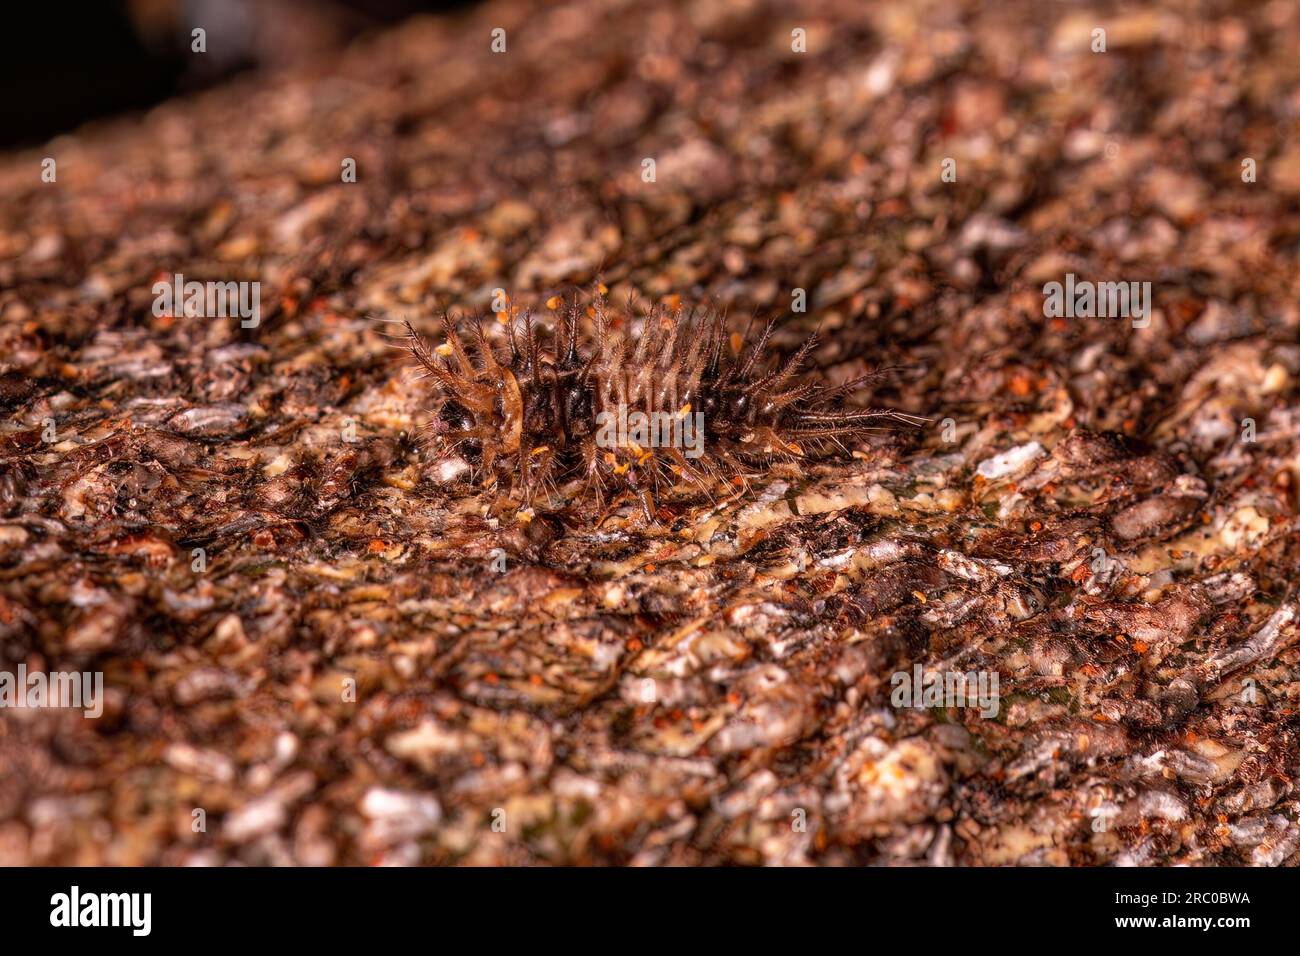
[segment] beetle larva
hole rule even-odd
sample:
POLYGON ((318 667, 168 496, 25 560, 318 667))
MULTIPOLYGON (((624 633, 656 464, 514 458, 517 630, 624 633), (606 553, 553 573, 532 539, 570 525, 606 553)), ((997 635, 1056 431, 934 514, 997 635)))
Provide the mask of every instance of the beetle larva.
POLYGON ((528 311, 505 320, 509 357, 498 355, 478 319, 471 348, 467 348, 451 319, 445 321, 446 341, 432 350, 408 322, 407 345, 421 367, 438 385, 441 399, 432 434, 443 451, 460 453, 474 468, 476 482, 501 496, 529 504, 543 491, 568 501, 590 494, 602 503, 609 492, 633 494, 650 518, 661 492, 684 485, 709 494, 720 485, 743 484, 757 470, 777 459, 791 460, 849 453, 849 445, 885 423, 919 424, 924 420, 886 409, 856 408, 844 403, 872 374, 836 385, 806 379, 799 371, 817 341, 811 336, 785 363, 773 364, 767 354, 774 323, 769 323, 759 337, 734 349, 720 311, 656 308, 638 321, 628 314, 615 315, 600 295, 588 311, 595 331, 584 337, 579 302, 569 302, 553 335, 546 335, 528 311))

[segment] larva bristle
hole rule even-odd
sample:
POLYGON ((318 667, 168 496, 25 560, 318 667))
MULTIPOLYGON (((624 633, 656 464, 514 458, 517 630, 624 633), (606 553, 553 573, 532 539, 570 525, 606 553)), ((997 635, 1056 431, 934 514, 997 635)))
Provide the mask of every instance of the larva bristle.
POLYGON ((474 466, 475 479, 502 499, 528 506, 542 496, 572 500, 589 495, 602 503, 614 494, 631 493, 653 521, 655 500, 667 490, 681 489, 707 495, 749 488, 749 479, 774 461, 850 454, 852 445, 885 426, 919 426, 926 420, 890 410, 845 406, 845 401, 876 375, 868 374, 836 386, 805 377, 802 370, 817 341, 813 335, 782 363, 768 355, 775 322, 767 322, 759 335, 731 350, 724 316, 715 309, 657 307, 636 320, 631 307, 615 315, 599 294, 586 310, 576 296, 560 314, 553 332, 546 333, 530 311, 504 313, 508 359, 498 356, 480 317, 467 346, 450 317, 444 320, 446 342, 432 350, 407 322, 407 346, 440 397, 432 436, 444 452, 460 454, 474 466))

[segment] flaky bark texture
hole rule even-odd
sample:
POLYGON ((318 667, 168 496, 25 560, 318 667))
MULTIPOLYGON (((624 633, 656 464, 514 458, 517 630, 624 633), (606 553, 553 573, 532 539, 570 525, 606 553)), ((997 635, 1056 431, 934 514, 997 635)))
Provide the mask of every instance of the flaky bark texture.
POLYGON ((0 863, 573 863, 1294 864, 1298 857, 1296 515, 1300 420, 1296 253, 1300 152, 1293 138, 1300 18, 1294 6, 1158 3, 1141 13, 1008 3, 843 3, 491 3, 457 19, 414 21, 309 69, 253 78, 0 160, 0 670, 102 671, 107 699, 99 720, 69 709, 0 709, 0 863), (831 464, 775 464, 729 498, 673 505, 653 523, 636 504, 523 514, 494 508, 421 441, 433 417, 429 391, 385 334, 404 318, 439 343, 438 309, 487 310, 496 287, 528 306, 600 278, 614 300, 717 303, 739 334, 753 314, 781 319, 771 347, 787 356, 817 330, 808 365, 833 384, 889 367, 864 400, 933 420, 831 464), (1152 282, 1151 322, 1044 316, 1044 283, 1079 280, 1152 282), (155 281, 260 281, 261 322, 153 314, 155 281), (998 707, 894 707, 894 674, 924 669, 998 676, 998 707))

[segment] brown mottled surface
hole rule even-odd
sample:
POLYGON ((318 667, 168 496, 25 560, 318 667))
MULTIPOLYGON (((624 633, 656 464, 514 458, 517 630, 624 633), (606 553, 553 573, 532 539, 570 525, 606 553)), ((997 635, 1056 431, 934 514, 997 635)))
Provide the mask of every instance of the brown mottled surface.
POLYGON ((1297 481, 1300 469, 1297 80, 1300 13, 1293 5, 1156 4, 1147 12, 1017 3, 845 3, 490 4, 458 19, 415 21, 311 68, 253 78, 0 161, 0 665, 104 672, 110 695, 99 721, 65 710, 0 712, 0 863, 619 863, 1294 864, 1297 858, 1297 481), (872 398, 935 421, 851 460, 757 480, 752 497, 673 511, 651 529, 630 506, 596 527, 590 507, 522 522, 439 480, 436 458, 407 438, 429 419, 429 398, 373 319, 409 317, 433 335, 437 308, 483 309, 498 285, 526 305, 602 275, 613 297, 722 302, 741 326, 750 312, 785 317, 779 347, 821 326, 816 364, 837 381, 870 366, 898 366, 872 398), (1153 282, 1155 312, 1144 330, 1118 319, 1044 319, 1041 287, 1064 276, 1153 282), (152 315, 153 281, 177 271, 189 278, 262 282, 262 324, 152 315), (999 674, 1000 712, 894 709, 889 678, 914 664, 999 674), (339 183, 341 158, 357 159, 359 182, 339 183), (508 53, 488 51, 494 26, 508 29, 508 53), (1093 27, 1108 28, 1107 53, 1088 50, 1093 27), (808 53, 790 52, 792 28, 808 29, 808 53), (58 158, 57 183, 39 181, 45 155, 58 158), (809 311, 790 314, 792 289, 807 289, 809 311), (1256 159, 1259 182, 1241 182, 1242 158, 1256 159), (957 159, 958 182, 939 180, 944 157, 957 159))

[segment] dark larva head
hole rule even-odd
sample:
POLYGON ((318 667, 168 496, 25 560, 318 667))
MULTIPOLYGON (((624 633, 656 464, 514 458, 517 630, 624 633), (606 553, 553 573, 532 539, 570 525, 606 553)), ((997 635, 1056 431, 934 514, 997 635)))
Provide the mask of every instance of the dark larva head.
POLYGON ((656 309, 645 315, 618 314, 598 295, 587 308, 571 301, 551 331, 534 322, 531 313, 510 317, 497 344, 477 320, 472 344, 466 345, 452 321, 445 322, 445 341, 431 349, 408 323, 408 347, 435 387, 437 406, 433 437, 441 452, 463 455, 474 468, 475 481, 502 501, 527 505, 541 497, 565 503, 631 493, 653 517, 657 497, 681 491, 709 495, 735 490, 775 461, 846 453, 867 434, 889 424, 920 424, 921 420, 889 411, 846 406, 845 402, 867 378, 836 386, 805 379, 800 371, 815 342, 811 339, 781 364, 769 348, 772 325, 748 345, 733 349, 719 312, 656 309))

